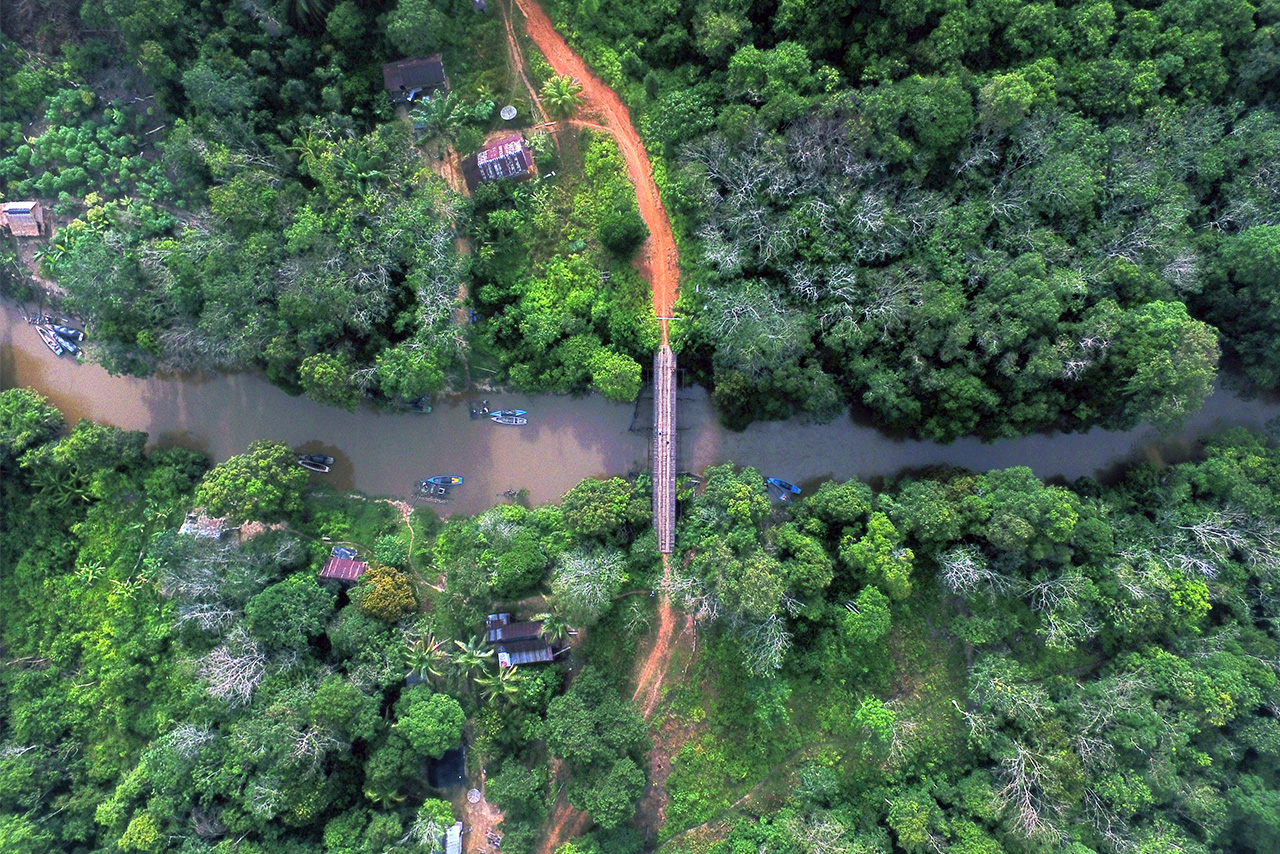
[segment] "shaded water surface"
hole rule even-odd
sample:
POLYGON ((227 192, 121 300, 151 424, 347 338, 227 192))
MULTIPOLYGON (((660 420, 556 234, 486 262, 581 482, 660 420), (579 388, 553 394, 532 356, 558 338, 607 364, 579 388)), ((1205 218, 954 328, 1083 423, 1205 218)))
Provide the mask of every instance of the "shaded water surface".
MULTIPOLYGON (((334 473, 312 477, 371 494, 408 498, 415 480, 438 474, 462 475, 465 480, 442 510, 472 514, 501 502, 504 491, 527 489, 532 503, 554 502, 582 478, 628 474, 648 467, 650 410, 645 400, 639 406, 611 404, 599 397, 489 395, 489 407, 529 409, 527 426, 509 427, 471 418, 468 399, 440 399, 431 414, 390 413, 364 408, 350 414, 284 393, 256 374, 138 378, 111 376, 97 366, 52 356, 17 310, 6 306, 0 316, 0 387, 31 386, 49 398, 73 423, 83 418, 149 433, 153 444, 192 447, 221 462, 259 439, 279 440, 301 450, 335 456, 334 473)), ((793 422, 757 424, 738 434, 720 427, 707 395, 701 388, 682 389, 678 402, 680 467, 695 472, 727 460, 810 487, 823 480, 891 476, 905 469, 944 464, 980 470, 1025 464, 1042 477, 1100 475, 1117 465, 1140 460, 1170 462, 1192 456, 1199 436, 1232 426, 1261 427, 1280 410, 1274 400, 1245 400, 1219 389, 1177 435, 1162 436, 1151 426, 1124 432, 1037 435, 991 443, 966 438, 950 444, 895 439, 845 418, 826 425, 804 425, 793 422)))

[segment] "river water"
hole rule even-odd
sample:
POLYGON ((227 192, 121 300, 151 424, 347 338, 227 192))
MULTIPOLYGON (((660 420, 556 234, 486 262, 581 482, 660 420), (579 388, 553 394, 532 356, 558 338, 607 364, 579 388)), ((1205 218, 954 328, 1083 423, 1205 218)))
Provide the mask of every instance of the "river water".
MULTIPOLYGON (((218 463, 242 451, 255 439, 279 440, 303 451, 328 453, 336 458, 333 474, 312 476, 371 495, 408 497, 415 480, 438 474, 462 475, 465 480, 441 511, 474 514, 500 502, 504 491, 526 489, 533 504, 554 502, 582 478, 628 474, 648 467, 651 410, 644 398, 639 405, 617 405, 596 397, 489 395, 489 407, 529 409, 527 426, 509 427, 471 418, 468 399, 440 399, 430 414, 393 414, 364 407, 352 414, 288 395, 256 374, 138 378, 111 376, 97 366, 50 354, 19 311, 6 305, 0 313, 0 389, 28 385, 48 397, 73 424, 82 418, 149 433, 154 445, 178 445, 203 451, 218 463)), ((1084 434, 1042 434, 990 443, 964 438, 948 445, 894 438, 844 417, 824 426, 782 422, 757 424, 738 434, 721 428, 704 389, 682 389, 678 399, 680 469, 697 472, 717 463, 732 462, 809 487, 828 479, 873 479, 928 465, 949 464, 979 471, 1024 464, 1042 477, 1104 475, 1122 464, 1140 460, 1171 463, 1194 455, 1198 437, 1231 426, 1261 427, 1280 412, 1275 400, 1245 400, 1219 389, 1177 434, 1162 436, 1151 426, 1120 433, 1096 429, 1084 434)))

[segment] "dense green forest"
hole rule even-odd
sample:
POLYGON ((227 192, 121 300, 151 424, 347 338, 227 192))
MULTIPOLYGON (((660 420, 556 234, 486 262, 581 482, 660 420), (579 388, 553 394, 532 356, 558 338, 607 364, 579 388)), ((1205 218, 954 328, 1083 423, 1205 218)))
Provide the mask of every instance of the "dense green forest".
MULTIPOLYGON (((852 407, 892 429, 935 439, 1176 422, 1208 395, 1221 350, 1251 388, 1276 388, 1274 271, 1280 263, 1280 129, 1273 92, 1280 64, 1277 3, 945 2, 828 5, 711 0, 691 5, 550 0, 555 23, 629 104, 654 153, 658 179, 684 248, 681 318, 674 331, 689 378, 710 385, 727 425, 795 415, 825 421, 852 407)), ((90 355, 114 371, 263 369, 279 385, 346 408, 369 396, 392 406, 479 376, 526 391, 599 391, 619 401, 634 396, 657 331, 641 279, 626 262, 645 235, 613 143, 569 126, 530 135, 545 182, 489 185, 468 199, 440 178, 449 157, 474 151, 506 102, 530 121, 529 93, 509 65, 500 15, 476 14, 465 0, 298 0, 235 4, 162 0, 59 0, 35 15, 34 4, 6 0, 0 193, 52 201, 65 227, 41 253, 40 268, 95 327, 90 355), (383 61, 442 50, 453 90, 398 119, 379 83, 383 61)), ((551 78, 546 60, 522 41, 535 90, 551 78)), ((19 295, 25 283, 4 263, 5 290, 19 295)))
POLYGON ((314 489, 285 446, 261 442, 218 467, 183 449, 144 452, 145 435, 82 422, 68 432, 58 411, 31 391, 0 391, 0 537, 7 546, 0 557, 0 687, 0 850, 7 852, 210 851, 263 852, 436 852, 455 814, 426 781, 427 763, 460 743, 465 728, 473 773, 487 766, 487 794, 507 811, 503 850, 528 851, 546 811, 547 761, 555 756, 574 770, 568 797, 630 851, 638 850, 634 831, 621 830, 644 786, 645 725, 616 682, 646 619, 619 622, 585 645, 573 685, 565 692, 563 664, 500 669, 481 635, 493 605, 549 590, 555 607, 542 616, 548 634, 597 625, 624 584, 650 586, 658 563, 643 484, 588 481, 565 496, 562 507, 499 506, 475 518, 442 522, 427 510, 404 519, 391 504, 314 489), (319 583, 316 575, 333 542, 355 546, 372 568, 348 591, 319 583), (195 503, 239 528, 239 535, 210 538, 177 532, 195 503))
POLYGON ((1171 422, 1203 400, 1217 360, 1216 327, 1227 355, 1257 387, 1277 386, 1275 286, 1280 216, 1280 133, 1274 92, 1280 64, 1275 2, 1110 2, 1106 0, 821 3, 721 0, 690 3, 547 0, 557 26, 629 103, 652 147, 664 153, 664 195, 684 234, 683 364, 713 385, 727 423, 800 414, 828 420, 850 402, 887 426, 941 440, 969 433, 1004 437, 1048 426, 1064 429, 1171 422))
POLYGON ((456 813, 423 776, 428 762, 466 737, 472 781, 486 768, 488 797, 504 810, 502 851, 530 852, 557 792, 550 762, 561 766, 569 803, 591 814, 590 832, 559 852, 818 852, 1271 852, 1280 844, 1280 451, 1264 437, 1238 430, 1205 442, 1202 460, 1161 469, 1141 464, 1111 486, 1088 479, 1048 486, 1023 468, 979 473, 943 469, 882 484, 828 483, 795 503, 773 501, 756 471, 720 465, 681 489, 677 551, 665 593, 696 621, 697 644, 682 646, 650 728, 621 683, 654 626, 654 598, 628 595, 663 584, 644 482, 584 480, 556 506, 501 505, 476 517, 441 520, 420 509, 405 521, 391 505, 310 487, 283 447, 261 443, 216 468, 185 450, 144 451, 145 436, 83 422, 67 431, 57 410, 28 390, 0 392, 0 601, 5 602, 0 682, 0 847, 7 851, 432 851, 456 813), (571 654, 555 663, 499 670, 477 635, 492 608, 528 597, 556 638, 579 629, 571 654), (332 541, 358 544, 373 567, 349 593, 321 585, 315 575, 332 541), (665 825, 634 816, 655 741, 669 766, 665 825), (193 503, 245 523, 240 539, 201 539, 175 531, 193 503))
MULTIPOLYGON (((496 16, 472 13, 470 1, 202 3, 177 0, 90 0, 52 3, 35 15, 32 4, 6 3, 5 34, 0 40, 0 76, 7 95, 0 106, 0 195, 7 199, 40 198, 51 206, 62 228, 38 253, 39 270, 64 292, 63 309, 85 316, 92 328, 89 355, 114 372, 264 370, 272 382, 349 409, 368 396, 393 407, 442 389, 465 387, 469 364, 484 377, 529 391, 599 391, 616 400, 634 399, 640 384, 640 363, 656 342, 656 326, 643 282, 626 263, 645 234, 613 142, 571 129, 529 137, 545 179, 516 186, 489 186, 470 199, 446 183, 447 153, 474 154, 489 131, 511 128, 498 117, 498 102, 516 105, 522 128, 531 120, 530 103, 507 66, 503 25, 496 16), (441 51, 452 91, 397 115, 383 87, 384 62, 441 51)), ((3 283, 9 296, 32 297, 30 285, 6 262, 3 283)), ((537 83, 551 74, 536 56, 537 83)))

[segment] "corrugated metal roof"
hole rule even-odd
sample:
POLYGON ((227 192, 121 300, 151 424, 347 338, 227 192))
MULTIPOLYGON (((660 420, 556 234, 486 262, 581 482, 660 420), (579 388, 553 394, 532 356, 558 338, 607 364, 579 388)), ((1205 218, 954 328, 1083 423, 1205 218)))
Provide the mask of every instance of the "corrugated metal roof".
POLYGON ((461 822, 457 822, 445 832, 445 854, 461 854, 462 848, 462 830, 463 826, 461 822))
POLYGON ((544 641, 540 639, 503 643, 497 646, 498 659, 500 666, 512 666, 533 663, 550 662, 554 660, 554 653, 550 646, 544 641))
POLYGON ((491 643, 510 641, 516 641, 537 638, 541 635, 542 624, 539 620, 532 622, 522 622, 510 623, 490 628, 487 633, 487 640, 491 643))
POLYGON ((336 557, 330 557, 318 577, 352 581, 356 580, 369 568, 366 562, 336 557))
POLYGON ((523 137, 517 134, 496 139, 487 144, 476 156, 476 166, 481 179, 488 181, 526 174, 532 166, 532 159, 523 137))

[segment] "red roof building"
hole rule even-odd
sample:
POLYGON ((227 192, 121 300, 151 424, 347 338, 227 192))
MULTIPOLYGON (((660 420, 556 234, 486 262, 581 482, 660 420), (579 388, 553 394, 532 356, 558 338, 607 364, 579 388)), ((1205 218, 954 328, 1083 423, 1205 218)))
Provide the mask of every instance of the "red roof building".
POLYGON ((532 155, 522 135, 513 134, 489 141, 475 157, 473 161, 469 160, 464 167, 464 174, 472 190, 479 183, 486 183, 502 179, 522 177, 528 175, 533 165, 532 155))
POLYGON ((319 574, 319 579, 333 579, 348 582, 356 582, 368 568, 368 564, 362 561, 334 556, 330 556, 325 565, 319 574))

